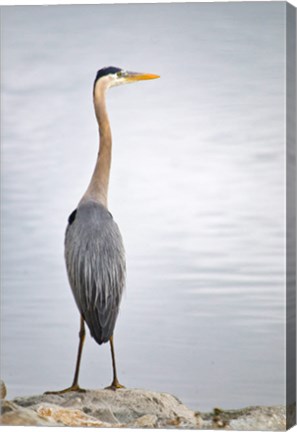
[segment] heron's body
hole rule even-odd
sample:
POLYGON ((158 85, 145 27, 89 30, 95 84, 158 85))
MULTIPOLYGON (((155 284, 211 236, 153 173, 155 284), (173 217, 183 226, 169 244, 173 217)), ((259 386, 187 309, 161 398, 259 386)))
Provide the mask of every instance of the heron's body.
POLYGON ((111 130, 106 108, 105 96, 107 90, 111 87, 130 82, 158 78, 157 75, 128 72, 116 67, 109 67, 98 70, 93 89, 93 98, 96 118, 98 123, 100 140, 99 149, 94 171, 87 189, 76 209, 69 217, 65 238, 65 258, 69 282, 78 308, 81 316, 80 338, 76 366, 73 383, 69 388, 58 392, 81 390, 78 384, 79 369, 85 334, 84 322, 86 322, 92 336, 99 345, 110 340, 113 369, 113 380, 110 389, 122 388, 117 378, 113 340, 113 334, 125 283, 125 271, 126 267, 123 243, 119 229, 108 209, 108 189, 111 163, 112 145, 111 130))
POLYGON ((79 205, 76 211, 72 213, 68 223, 65 239, 65 254, 66 266, 69 280, 76 303, 81 314, 88 326, 92 336, 98 344, 108 342, 113 333, 125 282, 125 254, 121 235, 118 227, 109 211, 100 203, 90 200, 79 205))

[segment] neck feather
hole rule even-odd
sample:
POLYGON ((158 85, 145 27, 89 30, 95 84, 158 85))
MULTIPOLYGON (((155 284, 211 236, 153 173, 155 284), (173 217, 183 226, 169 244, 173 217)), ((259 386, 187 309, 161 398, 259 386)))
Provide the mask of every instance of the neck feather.
POLYGON ((106 108, 106 103, 105 99, 106 87, 102 85, 98 82, 95 86, 93 94, 95 113, 99 128, 99 136, 100 138, 98 155, 94 171, 88 188, 81 201, 92 200, 99 202, 107 208, 108 198, 108 189, 110 172, 112 148, 112 139, 110 125, 106 108))

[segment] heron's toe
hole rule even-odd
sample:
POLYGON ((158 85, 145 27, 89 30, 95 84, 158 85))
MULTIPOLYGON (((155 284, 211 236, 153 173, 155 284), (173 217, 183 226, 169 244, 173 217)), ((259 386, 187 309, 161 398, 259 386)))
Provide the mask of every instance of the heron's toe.
POLYGON ((86 392, 86 390, 81 388, 77 385, 73 385, 65 389, 57 391, 48 391, 44 393, 45 395, 52 394, 62 394, 70 392, 82 392, 82 393, 86 392))
POLYGON ((117 391, 115 390, 121 389, 125 389, 126 387, 122 385, 118 382, 114 382, 109 386, 104 389, 110 390, 117 391))

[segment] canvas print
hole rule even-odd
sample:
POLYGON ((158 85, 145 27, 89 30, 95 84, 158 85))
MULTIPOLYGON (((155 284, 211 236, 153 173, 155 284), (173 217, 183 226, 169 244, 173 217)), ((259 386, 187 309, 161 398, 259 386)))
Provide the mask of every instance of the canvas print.
POLYGON ((296 424, 296 9, 288 2, 259 2, 119 4, 36 6, 1 6, 1 346, 1 425, 9 425, 187 429, 285 430, 296 424))

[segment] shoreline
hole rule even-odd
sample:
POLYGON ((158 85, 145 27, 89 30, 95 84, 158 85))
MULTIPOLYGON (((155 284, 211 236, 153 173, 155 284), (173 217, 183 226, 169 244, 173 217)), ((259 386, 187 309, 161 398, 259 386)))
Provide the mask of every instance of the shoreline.
POLYGON ((32 396, 18 397, 11 400, 1 399, 0 425, 69 426, 119 428, 148 428, 193 429, 260 430, 285 430, 290 423, 287 419, 286 406, 263 407, 257 406, 234 410, 223 410, 216 408, 211 412, 205 413, 189 409, 176 397, 168 393, 162 393, 139 389, 120 389, 116 391, 106 390, 87 390, 83 392, 70 392, 62 394, 45 394, 32 396))

